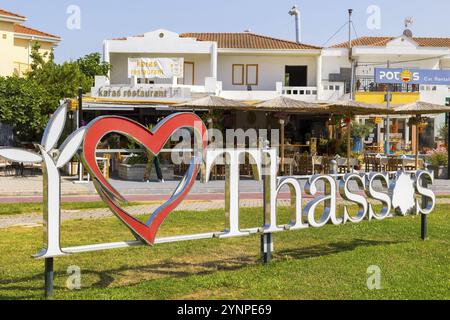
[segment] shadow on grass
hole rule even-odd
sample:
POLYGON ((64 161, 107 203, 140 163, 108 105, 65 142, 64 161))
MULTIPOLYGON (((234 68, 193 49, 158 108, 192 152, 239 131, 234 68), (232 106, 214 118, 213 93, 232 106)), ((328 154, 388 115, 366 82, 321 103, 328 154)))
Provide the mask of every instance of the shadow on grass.
MULTIPOLYGON (((147 281, 158 280, 165 277, 180 278, 195 275, 205 275, 220 271, 232 271, 241 269, 245 267, 258 264, 261 261, 255 256, 243 256, 211 261, 197 262, 177 262, 168 260, 144 266, 123 266, 119 268, 101 271, 91 270, 83 270, 81 275, 97 276, 99 280, 89 286, 89 288, 106 288, 112 285, 121 276, 125 277, 131 273, 140 274, 149 274, 152 276, 142 281, 147 281)), ((280 259, 285 258, 296 260, 325 256, 345 252, 352 251, 359 247, 382 246, 400 243, 404 241, 381 241, 375 240, 353 239, 355 240, 321 244, 308 247, 284 250, 274 253, 274 262, 280 259)), ((43 281, 44 275, 43 272, 38 274, 13 280, 0 279, 0 300, 17 299, 38 299, 42 298, 43 290, 43 281), (2 295, 1 291, 26 291, 31 294, 27 296, 8 296, 2 295), (42 287, 33 286, 32 282, 42 282, 42 287)), ((55 277, 65 277, 68 275, 64 272, 55 272, 55 277)), ((54 290, 65 290, 65 287, 55 285, 54 290)))

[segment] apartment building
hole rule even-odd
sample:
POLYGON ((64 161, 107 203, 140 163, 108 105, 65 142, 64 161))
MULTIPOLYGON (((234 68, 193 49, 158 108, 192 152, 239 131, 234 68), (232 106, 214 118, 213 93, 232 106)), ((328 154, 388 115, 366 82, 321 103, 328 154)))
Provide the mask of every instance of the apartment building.
POLYGON ((30 59, 31 50, 35 42, 39 43, 43 54, 51 51, 62 39, 58 36, 54 35, 25 26, 24 24, 28 19, 21 15, 0 9, 0 76, 23 75, 29 68, 31 63, 30 59))

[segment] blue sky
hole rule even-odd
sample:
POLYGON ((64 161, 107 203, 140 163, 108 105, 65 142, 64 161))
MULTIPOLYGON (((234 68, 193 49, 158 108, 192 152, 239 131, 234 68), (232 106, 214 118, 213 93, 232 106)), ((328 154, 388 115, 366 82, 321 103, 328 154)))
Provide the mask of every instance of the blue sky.
MULTIPOLYGON (((158 28, 164 28, 177 32, 240 32, 249 28, 254 32, 291 40, 295 38, 294 19, 287 14, 293 4, 297 4, 302 12, 302 42, 319 45, 323 45, 347 19, 347 8, 354 8, 354 24, 358 35, 398 35, 402 33, 404 18, 411 15, 414 19, 413 31, 415 36, 439 36, 450 37, 449 15, 450 11, 450 1, 444 0, 328 0, 172 0, 1 0, 0 8, 22 14, 28 17, 27 25, 44 31, 62 36, 63 41, 55 52, 57 61, 73 59, 90 52, 97 51, 101 52, 103 39, 140 34, 158 28), (65 26, 69 15, 65 12, 70 5, 78 5, 81 10, 81 29, 70 30, 65 26), (365 12, 371 4, 380 7, 381 18, 380 29, 368 29, 367 22, 369 15, 365 12)), ((345 28, 330 43, 344 41, 348 35, 345 28)))

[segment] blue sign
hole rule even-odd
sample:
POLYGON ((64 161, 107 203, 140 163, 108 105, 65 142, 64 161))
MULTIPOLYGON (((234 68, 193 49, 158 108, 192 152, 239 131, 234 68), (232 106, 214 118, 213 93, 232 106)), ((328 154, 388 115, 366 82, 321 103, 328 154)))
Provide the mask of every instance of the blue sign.
POLYGON ((391 68, 375 68, 375 83, 396 84, 417 84, 440 85, 450 85, 450 70, 442 70, 420 69, 413 69, 391 68))

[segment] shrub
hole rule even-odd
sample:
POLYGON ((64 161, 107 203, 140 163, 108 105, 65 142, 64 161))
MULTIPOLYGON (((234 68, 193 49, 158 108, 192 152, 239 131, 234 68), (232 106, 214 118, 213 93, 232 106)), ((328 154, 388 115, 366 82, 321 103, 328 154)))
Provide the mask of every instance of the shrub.
POLYGON ((428 152, 429 157, 428 158, 432 166, 448 166, 448 153, 446 148, 441 147, 428 152))

